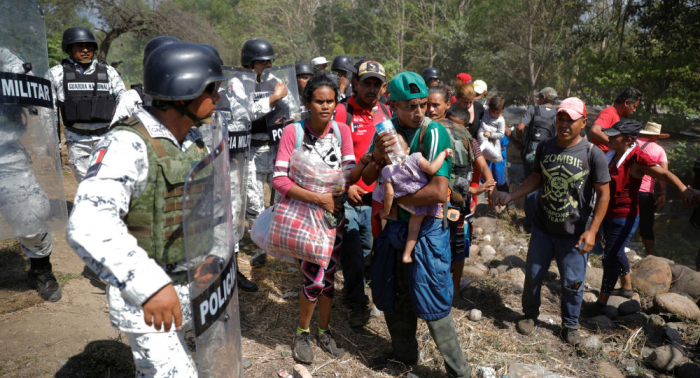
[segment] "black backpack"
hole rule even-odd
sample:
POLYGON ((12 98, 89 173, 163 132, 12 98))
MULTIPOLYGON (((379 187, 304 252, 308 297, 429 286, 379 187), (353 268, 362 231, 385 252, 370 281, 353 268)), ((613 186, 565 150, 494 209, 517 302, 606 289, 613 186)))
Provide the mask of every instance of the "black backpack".
POLYGON ((540 114, 540 106, 534 106, 534 115, 528 126, 522 152, 522 159, 525 164, 533 164, 537 147, 542 141, 555 135, 555 119, 556 111, 552 117, 545 117, 540 114))

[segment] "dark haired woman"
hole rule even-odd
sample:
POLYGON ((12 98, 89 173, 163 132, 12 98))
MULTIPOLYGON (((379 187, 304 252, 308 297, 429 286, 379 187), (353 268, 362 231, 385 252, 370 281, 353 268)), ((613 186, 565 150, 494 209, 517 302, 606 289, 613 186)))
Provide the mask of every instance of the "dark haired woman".
MULTIPOLYGON (((282 196, 315 204, 334 214, 342 212, 343 204, 335 198, 338 194, 313 192, 299 186, 289 177, 290 157, 296 148, 302 148, 321 159, 332 169, 342 169, 349 172, 355 165, 351 132, 345 124, 332 122, 333 113, 339 97, 339 88, 329 74, 320 72, 307 83, 302 99, 310 114, 310 118, 303 122, 303 137, 301 145, 297 147, 296 127, 293 123, 284 128, 276 158, 273 180, 273 188, 282 196)), ((330 261, 326 268, 307 261, 302 261, 301 269, 304 274, 304 283, 299 303, 300 319, 294 340, 293 355, 296 360, 306 363, 311 363, 314 357, 310 341, 311 336, 310 321, 317 302, 319 309, 318 341, 321 348, 336 357, 343 356, 344 350, 337 347, 329 331, 329 324, 334 292, 334 276, 337 266, 338 255, 342 239, 343 221, 340 220, 330 261)))

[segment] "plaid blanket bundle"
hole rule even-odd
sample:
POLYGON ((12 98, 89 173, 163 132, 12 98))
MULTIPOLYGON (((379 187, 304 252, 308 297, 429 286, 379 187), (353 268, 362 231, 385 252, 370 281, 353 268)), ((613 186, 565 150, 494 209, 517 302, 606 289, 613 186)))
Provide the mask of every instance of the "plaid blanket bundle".
MULTIPOLYGON (((324 209, 319 205, 286 197, 284 197, 276 206, 267 239, 267 252, 277 253, 290 256, 317 264, 324 268, 328 266, 336 234, 336 229, 329 227, 324 218, 324 209)), ((342 171, 330 168, 316 156, 306 153, 299 149, 292 154, 290 161, 289 174, 293 181, 302 188, 317 193, 326 193, 343 191, 345 182, 342 171)))

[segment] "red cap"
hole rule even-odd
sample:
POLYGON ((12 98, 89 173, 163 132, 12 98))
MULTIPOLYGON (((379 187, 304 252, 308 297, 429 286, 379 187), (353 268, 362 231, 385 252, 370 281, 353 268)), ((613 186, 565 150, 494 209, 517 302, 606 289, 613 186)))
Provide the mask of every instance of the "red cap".
POLYGON ((472 82, 472 78, 469 74, 465 73, 460 73, 455 77, 458 79, 462 81, 462 83, 470 83, 472 82))
POLYGON ((578 98, 574 97, 570 97, 562 101, 557 107, 557 112, 565 112, 569 115, 572 120, 578 120, 579 118, 586 117, 586 107, 583 101, 578 98))

